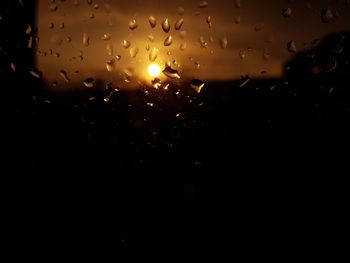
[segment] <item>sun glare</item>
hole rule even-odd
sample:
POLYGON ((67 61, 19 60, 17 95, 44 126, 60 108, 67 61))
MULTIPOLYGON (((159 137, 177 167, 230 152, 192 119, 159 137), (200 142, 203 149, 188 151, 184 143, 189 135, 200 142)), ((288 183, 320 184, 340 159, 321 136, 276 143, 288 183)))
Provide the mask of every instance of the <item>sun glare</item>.
POLYGON ((148 68, 148 72, 151 77, 155 77, 159 76, 161 72, 161 68, 156 64, 151 64, 148 68))

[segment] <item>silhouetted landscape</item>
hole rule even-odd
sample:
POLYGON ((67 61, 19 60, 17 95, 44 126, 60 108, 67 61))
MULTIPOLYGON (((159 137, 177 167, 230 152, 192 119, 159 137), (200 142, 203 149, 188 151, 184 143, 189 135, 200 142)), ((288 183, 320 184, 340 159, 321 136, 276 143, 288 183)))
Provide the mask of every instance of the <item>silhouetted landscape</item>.
MULTIPOLYGON (((13 49, 15 43, 25 46, 26 39, 17 39, 16 33, 1 41, 1 75, 2 103, 6 109, 2 140, 4 152, 2 171, 4 192, 17 235, 25 233, 23 242, 31 242, 32 236, 41 235, 43 239, 66 237, 64 242, 70 247, 80 240, 92 245, 99 237, 105 249, 154 246, 167 248, 179 243, 198 248, 229 245, 222 239, 226 234, 239 241, 236 247, 244 250, 255 245, 263 250, 267 242, 282 252, 288 253, 296 237, 301 248, 311 240, 321 240, 327 233, 319 231, 329 214, 341 217, 341 209, 346 193, 343 182, 348 173, 349 126, 350 120, 349 62, 350 32, 343 32, 320 39, 310 51, 298 53, 286 63, 284 76, 276 79, 243 77, 239 80, 207 83, 199 94, 188 86, 170 85, 168 90, 155 89, 144 87, 137 91, 114 90, 118 86, 96 86, 90 89, 77 88, 71 93, 53 94, 46 88, 47 84, 29 74, 34 59, 25 47, 13 49), (14 61, 18 68, 14 71, 4 67, 14 61), (286 239, 292 242, 285 246, 277 241, 286 239), (41 231, 36 229, 48 229, 57 221, 53 230, 41 231), (301 235, 311 236, 304 239, 301 235)), ((25 31, 26 24, 15 17, 8 21, 15 28, 12 32, 25 31)), ((0 23, 3 31, 7 24, 0 23)))

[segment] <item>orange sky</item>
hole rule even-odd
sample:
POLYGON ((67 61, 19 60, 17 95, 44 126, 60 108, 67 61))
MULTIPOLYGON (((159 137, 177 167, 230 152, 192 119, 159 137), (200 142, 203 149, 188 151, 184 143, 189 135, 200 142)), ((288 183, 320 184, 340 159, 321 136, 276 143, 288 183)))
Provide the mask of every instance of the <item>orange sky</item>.
POLYGON ((310 41, 329 33, 350 29, 350 6, 347 0, 331 1, 289 1, 275 0, 267 1, 251 0, 241 1, 241 8, 236 8, 234 0, 208 1, 207 7, 200 9, 199 4, 204 1, 190 0, 167 1, 151 0, 124 1, 114 0, 93 0, 93 5, 88 5, 86 0, 79 0, 79 6, 74 6, 74 0, 57 1, 58 9, 54 12, 50 11, 51 0, 38 0, 38 24, 40 40, 38 48, 42 53, 37 56, 38 66, 47 80, 63 82, 58 71, 65 70, 73 82, 78 82, 87 77, 103 78, 107 81, 121 81, 121 72, 126 68, 132 68, 137 78, 148 81, 147 68, 150 63, 146 45, 160 50, 156 63, 163 66, 167 62, 176 60, 178 65, 171 66, 178 69, 183 77, 207 80, 223 80, 234 79, 247 74, 253 77, 262 77, 261 72, 266 71, 265 77, 279 76, 283 70, 283 63, 293 55, 286 48, 286 42, 294 40, 299 51, 310 46, 310 41), (340 17, 327 24, 322 23, 319 13, 324 6, 339 11, 340 17), (180 37, 180 32, 174 29, 175 22, 183 16, 184 20, 182 30, 188 32, 184 39, 180 37), (109 73, 106 68, 106 62, 112 59, 118 54, 122 58, 115 62, 115 69, 109 73), (168 34, 162 30, 161 22, 168 17, 172 28, 168 34), (281 14, 286 7, 292 7, 293 13, 290 18, 284 18, 281 14), (170 34, 174 40, 171 46, 164 48, 163 41, 170 34), (152 15, 157 18, 157 26, 152 29, 147 19, 152 15), (138 27, 134 30, 129 29, 128 22, 135 17, 138 27), (226 49, 221 48, 219 40, 227 36, 228 44, 226 49), (90 46, 83 46, 83 36, 85 32, 90 38, 90 46), (199 39, 202 35, 208 44, 208 48, 201 48, 199 39), (42 56, 43 52, 51 50, 60 54, 58 58, 53 55, 42 56), (138 48, 139 52, 135 58, 130 57, 130 48, 138 48), (126 49, 120 44, 124 39, 131 42, 131 47, 126 49), (106 45, 113 46, 113 56, 108 55, 106 45), (106 33, 111 34, 111 39, 107 41, 100 38, 106 33), (178 7, 183 7, 185 13, 181 17, 177 11, 178 7), (184 51, 180 51, 179 46, 186 41, 187 47, 184 51), (210 29, 206 20, 211 15, 212 25, 210 29), (150 42, 148 36, 152 33, 155 38, 155 42, 150 42), (256 32, 255 27, 262 24, 264 25, 260 31, 256 32), (238 24, 234 23, 240 15, 242 21, 238 24), (60 23, 64 23, 64 29, 59 28, 60 23), (54 28, 48 28, 52 21, 54 28), (67 42, 67 37, 71 37, 71 42, 67 42), (89 18, 93 12, 95 18, 89 18), (240 57, 240 51, 246 58, 240 57), (77 56, 83 56, 82 62, 77 56), (98 3, 98 9, 93 8, 98 3), (196 67, 196 61, 200 66, 196 67), (79 74, 73 73, 79 70, 79 74), (209 41, 212 36, 213 42, 209 41))

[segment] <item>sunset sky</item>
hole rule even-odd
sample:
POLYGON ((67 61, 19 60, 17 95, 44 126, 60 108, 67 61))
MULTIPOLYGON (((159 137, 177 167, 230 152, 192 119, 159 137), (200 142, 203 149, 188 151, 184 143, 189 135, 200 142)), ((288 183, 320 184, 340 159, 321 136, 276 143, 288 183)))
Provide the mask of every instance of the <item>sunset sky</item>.
POLYGON ((233 0, 225 0, 207 1, 207 7, 199 6, 205 1, 195 0, 172 0, 168 1, 152 0, 98 0, 93 0, 90 6, 86 0, 78 0, 79 5, 75 6, 73 0, 63 2, 56 0, 57 10, 50 12, 51 0, 38 0, 39 51, 37 57, 38 67, 43 73, 46 80, 65 84, 58 71, 65 70, 72 82, 80 82, 87 77, 102 78, 107 81, 120 82, 127 67, 137 78, 144 81, 151 81, 146 69, 151 64, 146 46, 159 49, 159 55, 154 62, 164 68, 166 62, 171 62, 173 68, 178 70, 183 78, 198 78, 204 80, 225 80, 236 79, 243 75, 249 75, 253 77, 279 77, 283 71, 283 63, 294 55, 287 50, 288 41, 295 41, 297 52, 310 47, 310 42, 331 32, 350 30, 350 5, 347 0, 288 1, 278 0, 242 0, 240 6, 233 0), (323 23, 320 16, 320 9, 327 7, 340 16, 327 23, 323 23), (171 28, 169 33, 163 32, 162 23, 167 17, 170 22, 171 28), (181 30, 175 30, 175 23, 183 16, 184 22, 181 30), (173 42, 169 47, 164 47, 164 40, 170 34, 173 38, 173 42), (115 59, 115 67, 109 72, 106 68, 106 62, 115 59), (158 20, 155 28, 151 28, 148 19, 152 15, 158 20), (292 11, 291 17, 283 18, 282 11, 289 7, 292 11), (132 31, 128 25, 134 17, 138 27, 132 31), (208 44, 208 48, 202 48, 199 40, 201 35, 208 44), (130 54, 130 48, 139 49, 138 54, 133 59, 130 54), (83 44, 84 33, 90 37, 89 47, 83 44), (127 50, 120 43, 124 40, 130 41, 131 45, 127 50), (227 48, 222 48, 221 41, 225 36, 228 41, 227 48), (110 40, 102 40, 103 34, 111 34, 110 40), (107 44, 114 48, 112 54, 106 49, 107 44), (182 52, 179 46, 184 43, 188 46, 182 52), (211 17, 211 28, 207 22, 207 16, 211 17), (154 37, 154 43, 148 39, 151 33, 154 37), (179 7, 184 9, 183 15, 179 15, 179 7), (64 28, 60 28, 60 23, 64 23, 64 28), (54 24, 53 28, 49 27, 50 22, 54 24), (54 54, 50 56, 50 48, 54 54), (67 42, 67 36, 72 40, 67 42), (54 55, 59 52, 59 58, 54 55), (267 71, 262 76, 261 71, 267 71), (98 3, 98 8, 93 7, 98 3), (121 56, 119 61, 116 56, 121 56))

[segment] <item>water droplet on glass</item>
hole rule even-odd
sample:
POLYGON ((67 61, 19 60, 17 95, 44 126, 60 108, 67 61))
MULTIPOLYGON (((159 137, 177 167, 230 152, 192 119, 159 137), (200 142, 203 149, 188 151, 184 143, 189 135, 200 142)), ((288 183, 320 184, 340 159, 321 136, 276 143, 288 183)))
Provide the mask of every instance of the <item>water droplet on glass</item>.
POLYGON ((107 53, 109 56, 113 56, 113 46, 111 44, 107 44, 106 47, 107 53))
POLYGON ((282 16, 286 18, 287 18, 291 17, 292 13, 292 9, 288 7, 289 8, 284 9, 282 12, 282 16))
POLYGON ((205 84, 206 83, 201 80, 197 79, 192 79, 190 83, 191 88, 195 90, 198 93, 200 93, 203 88, 204 88, 205 84))
POLYGON ((323 23, 328 23, 334 18, 333 13, 331 10, 332 9, 326 8, 322 8, 320 12, 321 19, 323 23))
POLYGON ((54 23, 50 22, 52 23, 49 23, 49 29, 53 29, 54 27, 54 23))
POLYGON ((152 48, 151 52, 149 54, 149 60, 150 62, 154 62, 157 58, 159 51, 157 48, 152 48))
POLYGON ((208 4, 208 2, 206 1, 202 1, 199 5, 200 8, 206 8, 208 4))
POLYGON ((95 9, 99 9, 99 5, 97 4, 95 4, 93 8, 95 9))
POLYGON ((73 4, 75 6, 79 6, 79 1, 77 0, 75 0, 73 4))
POLYGON ((140 50, 136 47, 134 47, 129 50, 129 51, 131 58, 135 58, 137 55, 139 51, 140 50))
POLYGON ((83 45, 87 47, 89 46, 90 42, 90 37, 85 33, 83 33, 83 45))
POLYGON ((10 65, 11 69, 15 72, 16 71, 16 67, 14 63, 10 63, 10 65))
POLYGON ((36 78, 41 79, 42 77, 42 72, 38 71, 40 70, 35 69, 31 69, 30 72, 31 75, 36 78))
POLYGON ((150 49, 150 48, 149 44, 146 44, 146 51, 149 51, 150 49))
POLYGON ((254 28, 255 31, 257 32, 261 31, 264 27, 265 25, 262 23, 258 23, 260 24, 256 24, 254 28))
POLYGON ((150 42, 154 42, 155 38, 154 38, 153 34, 150 34, 148 37, 148 38, 150 42))
POLYGON ((287 48, 289 52, 294 53, 297 51, 296 44, 294 41, 291 41, 287 43, 287 48))
POLYGON ((128 25, 129 27, 129 29, 134 30, 138 27, 138 25, 135 18, 131 20, 130 20, 128 25))
POLYGON ((108 33, 105 33, 102 37, 101 39, 106 41, 111 39, 112 35, 108 33))
POLYGON ((61 23, 59 26, 60 29, 64 29, 65 26, 64 23, 61 23))
POLYGON ((88 5, 92 5, 93 1, 91 0, 87 0, 88 5))
POLYGON ((176 30, 180 30, 183 25, 184 21, 184 19, 182 18, 180 19, 176 22, 175 27, 176 30))
POLYGON ((169 21, 167 17, 162 23, 162 29, 165 30, 163 31, 167 33, 169 32, 171 27, 169 21))
POLYGON ((185 42, 183 43, 181 43, 180 47, 180 51, 184 51, 187 47, 187 43, 185 42))
POLYGON ((173 39, 171 35, 169 35, 164 41, 164 46, 169 46, 173 43, 173 39))
POLYGON ((208 16, 206 20, 207 23, 210 29, 212 27, 212 23, 211 16, 208 16))
POLYGON ((180 38, 185 39, 187 35, 187 31, 182 31, 179 33, 180 37, 180 38))
POLYGON ((241 50, 239 52, 239 56, 241 60, 244 60, 246 56, 246 55, 245 51, 241 50))
POLYGON ((166 66, 166 67, 163 71, 162 73, 166 76, 170 78, 176 79, 180 79, 181 78, 177 70, 173 69, 169 66, 166 66))
POLYGON ((94 19, 95 17, 94 13, 90 13, 89 17, 90 19, 94 19))
POLYGON ((29 24, 25 32, 27 34, 25 35, 30 35, 32 32, 32 28, 29 24))
POLYGON ((227 37, 224 37, 220 39, 220 42, 221 48, 226 49, 228 45, 228 41, 227 37))
POLYGON ((178 15, 182 16, 184 14, 185 10, 183 7, 178 7, 177 10, 178 15))
POLYGON ((32 48, 33 44, 33 38, 31 35, 28 40, 27 48, 30 49, 32 48))
POLYGON ((72 40, 71 37, 67 36, 66 39, 66 40, 69 44, 72 40))
POLYGON ((201 48, 208 48, 208 44, 205 40, 203 36, 200 36, 199 41, 201 45, 201 48))
POLYGON ((119 60, 117 61, 121 60, 121 55, 116 55, 115 59, 116 57, 116 60, 119 60))
POLYGON ((85 86, 85 87, 89 88, 93 88, 94 86, 95 81, 94 78, 86 78, 83 82, 83 83, 85 86))
POLYGON ((57 4, 54 3, 50 5, 50 11, 53 12, 57 11, 58 7, 57 4))
POLYGON ((115 62, 115 60, 113 59, 106 62, 106 67, 107 71, 111 72, 112 71, 114 70, 115 62))
POLYGON ((64 80, 64 81, 68 83, 70 80, 66 71, 62 70, 60 70, 59 74, 64 80))
POLYGON ((151 28, 155 28, 157 24, 156 18, 154 16, 150 16, 149 19, 149 23, 151 27, 151 28))
POLYGON ((195 62, 194 64, 197 69, 199 69, 201 65, 199 62, 195 62))
POLYGON ((129 41, 125 40, 123 40, 121 44, 122 44, 123 47, 127 49, 128 48, 132 45, 131 44, 129 41))

